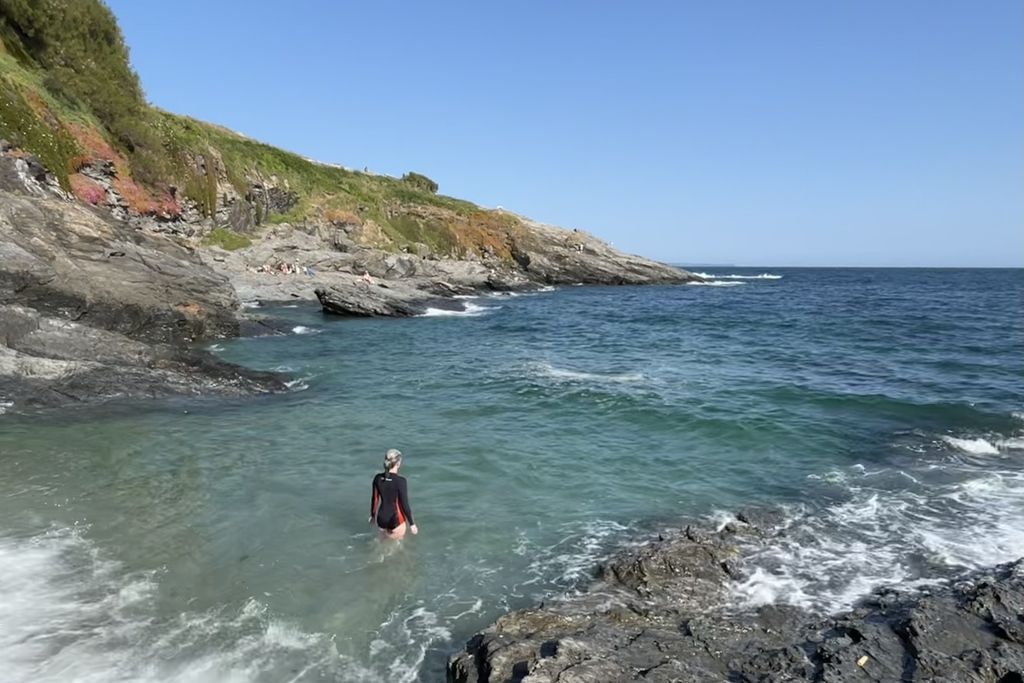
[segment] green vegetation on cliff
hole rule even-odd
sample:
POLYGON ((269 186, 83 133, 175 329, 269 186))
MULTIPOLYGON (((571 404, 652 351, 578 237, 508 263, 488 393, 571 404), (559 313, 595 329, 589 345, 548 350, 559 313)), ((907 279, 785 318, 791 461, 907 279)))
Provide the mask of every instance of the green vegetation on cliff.
POLYGON ((437 194, 437 183, 420 173, 408 173, 400 179, 317 163, 217 126, 156 109, 146 103, 138 77, 130 66, 127 48, 112 12, 99 0, 0 0, 0 137, 39 157, 65 188, 94 205, 103 199, 97 184, 79 171, 98 161, 113 162, 115 188, 131 209, 140 214, 179 215, 186 200, 207 216, 216 217, 229 189, 250 206, 255 223, 311 221, 365 226, 376 246, 394 249, 424 244, 437 254, 487 253, 510 259, 510 238, 519 228, 519 220, 507 214, 483 210, 471 203, 437 194), (256 196, 268 187, 287 195, 288 202, 269 202, 256 196))
POLYGON ((203 240, 202 243, 207 246, 218 246, 226 250, 231 251, 247 247, 252 244, 251 240, 247 237, 239 234, 227 228, 218 227, 209 232, 203 240))

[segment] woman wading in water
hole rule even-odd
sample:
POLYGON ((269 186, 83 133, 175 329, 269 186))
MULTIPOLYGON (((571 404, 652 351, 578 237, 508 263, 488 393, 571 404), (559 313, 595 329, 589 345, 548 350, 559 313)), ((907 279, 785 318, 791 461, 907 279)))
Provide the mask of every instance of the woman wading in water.
POLYGON ((409 503, 406 479, 397 474, 402 462, 402 453, 396 449, 389 449, 384 458, 384 472, 377 474, 374 478, 372 484, 370 523, 376 522, 383 537, 396 540, 403 538, 408 527, 415 536, 418 532, 409 503))

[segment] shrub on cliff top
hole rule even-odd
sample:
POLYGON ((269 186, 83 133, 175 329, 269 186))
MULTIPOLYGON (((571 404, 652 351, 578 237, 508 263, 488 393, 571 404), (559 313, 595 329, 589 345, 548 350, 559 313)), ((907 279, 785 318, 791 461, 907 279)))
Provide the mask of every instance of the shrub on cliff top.
POLYGON ((409 172, 402 176, 402 181, 411 185, 417 189, 436 194, 438 190, 438 184, 427 176, 413 172, 409 172))
POLYGON ((113 14, 104 4, 95 0, 0 0, 0 37, 9 51, 27 68, 42 68, 45 74, 43 84, 46 90, 73 107, 94 115, 111 134, 118 145, 132 158, 134 175, 147 184, 158 182, 162 173, 160 141, 151 129, 148 110, 137 75, 130 67, 127 48, 113 14))
MULTIPOLYGON (((438 253, 453 253, 459 242, 478 243, 477 233, 461 241, 456 234, 479 208, 472 203, 438 194, 438 184, 427 176, 410 171, 400 179, 317 163, 219 127, 158 110, 146 104, 138 78, 128 62, 128 50, 113 15, 100 0, 0 0, 0 137, 37 156, 71 190, 69 176, 97 159, 113 161, 117 171, 116 188, 136 212, 177 215, 177 198, 191 199, 206 216, 215 216, 220 200, 219 187, 225 179, 245 198, 252 178, 295 196, 286 207, 267 202, 255 208, 258 222, 300 222, 332 208, 352 213, 333 217, 342 223, 372 222, 381 228, 383 246, 398 248, 424 243, 438 253)), ((95 190, 76 178, 76 192, 100 203, 95 190)))

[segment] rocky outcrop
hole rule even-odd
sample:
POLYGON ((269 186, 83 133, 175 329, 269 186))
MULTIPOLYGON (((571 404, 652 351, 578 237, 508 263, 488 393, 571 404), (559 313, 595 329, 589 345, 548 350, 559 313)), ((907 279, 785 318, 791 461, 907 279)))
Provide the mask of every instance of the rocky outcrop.
POLYGON ((47 196, 69 198, 60 186, 58 181, 43 165, 38 158, 30 154, 23 154, 18 150, 13 148, 6 140, 0 139, 0 156, 3 160, 0 164, 0 188, 8 188, 27 194, 40 197, 47 196))
POLYGON ((84 399, 206 393, 233 395, 283 388, 280 378, 268 374, 251 372, 223 363, 194 347, 194 342, 238 334, 237 301, 229 281, 202 264, 191 248, 166 237, 137 230, 97 210, 63 198, 49 187, 44 174, 32 173, 31 161, 0 155, 0 397, 18 407, 59 404, 84 399))
POLYGON ((250 246, 233 252, 199 245, 213 225, 228 225, 251 235, 262 216, 288 210, 299 198, 274 177, 247 177, 248 193, 243 196, 230 182, 217 155, 192 160, 210 181, 212 217, 170 190, 174 212, 140 214, 121 192, 137 187, 120 179, 118 163, 98 156, 80 164, 76 177, 96 195, 76 202, 36 158, 0 142, 0 360, 0 401, 47 405, 92 398, 201 393, 235 394, 281 388, 276 378, 231 367, 193 349, 194 342, 239 334, 239 300, 317 299, 327 313, 364 316, 412 316, 432 308, 463 310, 464 304, 454 297, 478 292, 529 289, 553 283, 630 284, 675 283, 699 278, 684 271, 619 252, 586 233, 562 230, 506 216, 508 246, 463 250, 465 257, 436 254, 424 243, 386 250, 369 246, 378 227, 350 212, 337 212, 330 221, 266 227, 250 246))
POLYGON ((208 248, 199 252, 206 263, 229 278, 242 300, 281 300, 318 297, 327 312, 360 315, 412 315, 422 310, 422 302, 477 292, 527 290, 554 283, 591 284, 640 284, 677 283, 701 279, 685 271, 616 251, 598 239, 576 233, 551 228, 552 234, 533 238, 530 253, 513 250, 513 261, 440 259, 413 253, 395 253, 359 246, 347 239, 343 230, 279 225, 268 229, 252 246, 230 252, 208 248), (377 287, 355 287, 355 277, 366 273, 375 280, 377 287), (583 251, 565 243, 567 234, 586 246, 583 251), (289 275, 279 272, 282 265, 289 266, 289 275))
POLYGON ((325 312, 338 315, 357 316, 385 316, 402 317, 420 314, 426 310, 428 301, 437 298, 408 285, 395 283, 387 284, 376 282, 368 282, 353 277, 349 282, 337 283, 328 288, 319 288, 314 291, 325 312))
POLYGON ((449 658, 448 681, 456 683, 603 683, 613 681, 723 681, 751 683, 781 683, 785 681, 970 681, 1000 683, 1020 681, 1024 666, 1024 560, 967 576, 960 581, 917 592, 879 591, 845 614, 823 618, 791 607, 767 606, 755 611, 730 608, 727 596, 738 566, 737 535, 748 537, 763 534, 755 525, 733 524, 718 533, 692 528, 629 551, 605 565, 588 592, 545 606, 507 614, 468 642, 464 651, 449 658))
POLYGON ((524 231, 510 244, 510 251, 515 262, 531 280, 548 284, 600 284, 604 285, 671 284, 703 280, 690 272, 648 259, 624 253, 615 249, 607 243, 583 231, 563 229, 539 223, 520 216, 524 231))

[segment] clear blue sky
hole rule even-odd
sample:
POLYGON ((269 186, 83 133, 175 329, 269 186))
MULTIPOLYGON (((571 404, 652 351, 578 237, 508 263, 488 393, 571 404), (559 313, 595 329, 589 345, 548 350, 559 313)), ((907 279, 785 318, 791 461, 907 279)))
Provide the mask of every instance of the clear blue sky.
POLYGON ((398 175, 412 169, 438 180, 442 192, 492 207, 500 205, 546 222, 588 230, 629 251, 677 262, 773 265, 1024 265, 1024 4, 1018 0, 935 0, 628 2, 522 0, 495 2, 196 1, 166 3, 108 0, 121 24, 149 100, 160 107, 216 123, 319 160, 398 175))

